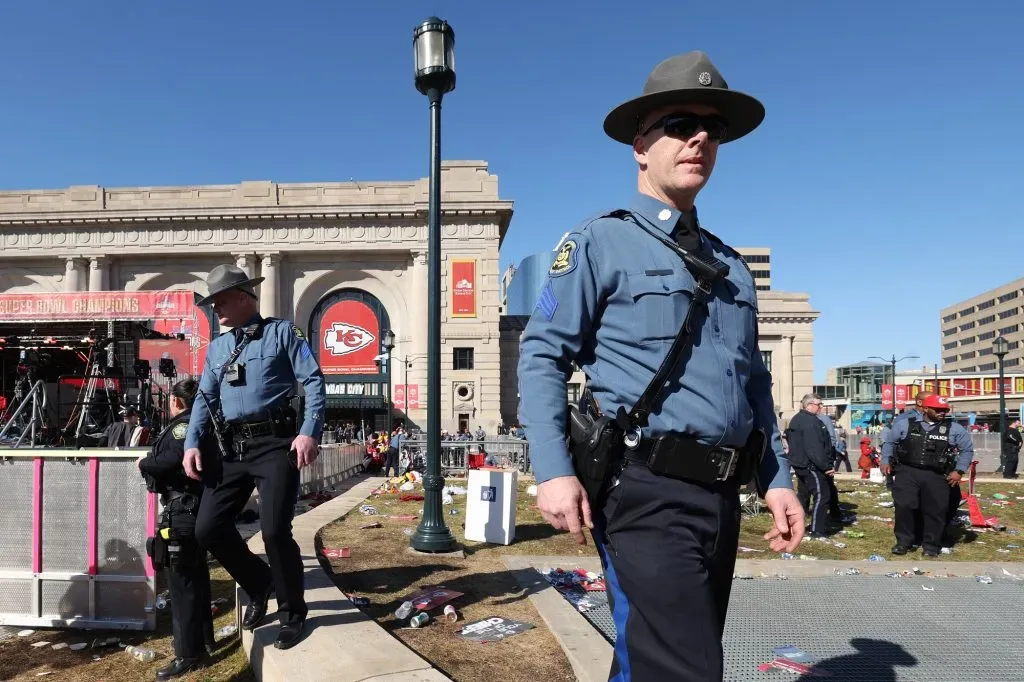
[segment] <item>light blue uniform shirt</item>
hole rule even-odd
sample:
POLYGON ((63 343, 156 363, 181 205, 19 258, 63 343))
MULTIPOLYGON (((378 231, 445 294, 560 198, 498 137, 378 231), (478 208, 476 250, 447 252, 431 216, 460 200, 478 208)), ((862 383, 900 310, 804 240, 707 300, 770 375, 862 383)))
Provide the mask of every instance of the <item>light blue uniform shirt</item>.
MULTIPOLYGON (((236 361, 245 365, 245 385, 235 386, 222 379, 226 364, 236 346, 235 334, 227 332, 212 341, 208 347, 200 387, 214 409, 220 404, 227 421, 263 421, 269 418, 267 409, 283 406, 286 397, 293 393, 297 381, 303 384, 305 395, 305 413, 299 433, 320 440, 323 431, 326 396, 323 375, 304 336, 290 321, 268 318, 257 337, 247 344, 236 361)), ((185 449, 197 448, 210 417, 208 406, 201 396, 196 396, 185 442, 185 449)), ((257 316, 246 325, 255 323, 262 319, 257 316)))
MULTIPOLYGON (((629 411, 654 376, 686 316, 696 283, 676 253, 628 220, 606 217, 589 221, 568 236, 552 266, 537 305, 522 336, 518 372, 521 399, 520 412, 538 482, 575 473, 565 443, 567 383, 575 362, 588 376, 588 385, 604 413, 614 415, 620 406, 629 411)), ((650 437, 675 432, 695 436, 705 445, 742 447, 754 428, 763 429, 770 441, 757 475, 766 488, 792 488, 789 465, 783 451, 771 393, 771 377, 764 364, 756 340, 756 291, 753 278, 737 253, 704 235, 701 247, 731 267, 727 280, 716 283, 707 315, 697 314, 692 353, 684 353, 685 371, 681 383, 678 368, 653 406, 644 436, 650 437)), ((650 197, 639 193, 629 209, 652 230, 671 240, 681 213, 650 197)))
POLYGON ((820 421, 825 425, 826 429, 829 434, 831 442, 833 448, 836 448, 837 444, 837 437, 833 422, 829 416, 821 412, 819 412, 817 416, 820 421))
MULTIPOLYGON (((930 432, 937 425, 927 422, 921 413, 914 411, 903 418, 897 417, 894 421, 888 436, 882 445, 881 464, 888 465, 891 460, 895 444, 907 437, 911 420, 923 423, 925 432, 930 432)), ((969 433, 965 428, 956 422, 951 422, 949 434, 949 443, 959 451, 955 469, 966 472, 974 456, 973 443, 969 433)))

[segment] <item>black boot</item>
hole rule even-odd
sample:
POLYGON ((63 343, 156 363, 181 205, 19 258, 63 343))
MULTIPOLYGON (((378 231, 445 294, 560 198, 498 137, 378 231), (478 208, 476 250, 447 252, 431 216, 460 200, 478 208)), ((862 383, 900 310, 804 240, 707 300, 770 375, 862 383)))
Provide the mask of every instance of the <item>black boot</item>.
POLYGON ((156 676, 156 680, 169 680, 199 669, 203 666, 202 660, 198 658, 175 658, 169 665, 157 671, 156 676))
POLYGON ((907 546, 900 544, 896 544, 891 548, 891 553, 895 555, 904 555, 908 553, 909 549, 907 546))

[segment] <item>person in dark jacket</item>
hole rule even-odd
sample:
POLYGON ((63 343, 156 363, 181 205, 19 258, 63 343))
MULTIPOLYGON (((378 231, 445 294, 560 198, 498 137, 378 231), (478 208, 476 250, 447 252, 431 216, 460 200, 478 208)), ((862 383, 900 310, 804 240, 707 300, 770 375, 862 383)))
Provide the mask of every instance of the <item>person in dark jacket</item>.
POLYGON ((834 464, 831 438, 826 427, 817 415, 821 408, 821 399, 813 394, 806 394, 801 401, 801 410, 791 419, 787 433, 789 445, 789 460, 799 480, 798 497, 812 518, 810 537, 826 537, 829 515, 835 516, 838 509, 838 496, 834 482, 834 464))
POLYGON ((1003 472, 1003 477, 1007 479, 1013 479, 1018 478, 1017 472, 1019 453, 1024 442, 1024 438, 1021 434, 1020 429, 1021 424, 1019 420, 1014 420, 1009 426, 1002 438, 1002 448, 1005 461, 1003 472))
MULTIPOLYGON (((163 510, 158 533, 172 546, 178 548, 169 552, 167 577, 171 594, 172 626, 175 660, 157 672, 157 680, 173 679, 202 667, 204 654, 212 653, 215 646, 211 608, 210 577, 205 553, 195 540, 196 515, 203 492, 203 483, 187 477, 183 468, 184 445, 193 403, 197 394, 198 383, 193 378, 176 382, 170 393, 170 414, 172 418, 154 444, 151 453, 137 461, 151 491, 160 493, 163 510)), ((215 443, 206 443, 206 447, 216 448, 215 443)))

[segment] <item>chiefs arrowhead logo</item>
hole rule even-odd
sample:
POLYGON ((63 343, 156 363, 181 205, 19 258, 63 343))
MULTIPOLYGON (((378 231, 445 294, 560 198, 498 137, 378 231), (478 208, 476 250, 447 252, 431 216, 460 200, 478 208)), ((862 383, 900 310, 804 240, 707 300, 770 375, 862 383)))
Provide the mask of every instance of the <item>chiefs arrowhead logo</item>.
POLYGON ((363 349, 370 345, 376 338, 371 332, 361 327, 340 322, 336 322, 325 332, 324 341, 324 346, 333 356, 343 356, 363 349))

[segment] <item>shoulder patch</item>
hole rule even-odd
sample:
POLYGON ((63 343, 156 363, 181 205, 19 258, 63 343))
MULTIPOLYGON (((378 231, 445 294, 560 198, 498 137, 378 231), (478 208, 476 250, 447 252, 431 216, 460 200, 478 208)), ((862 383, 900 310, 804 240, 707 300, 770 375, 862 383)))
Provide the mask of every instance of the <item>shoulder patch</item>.
POLYGON ((578 245, 576 241, 568 239, 561 246, 549 270, 549 275, 554 276, 564 275, 574 270, 578 263, 578 245))
POLYGON ((302 340, 306 339, 301 329, 299 329, 296 325, 292 324, 292 332, 296 338, 302 340))
POLYGON ((177 440, 184 440, 186 436, 188 429, 188 424, 184 422, 180 422, 173 427, 171 435, 177 440))

